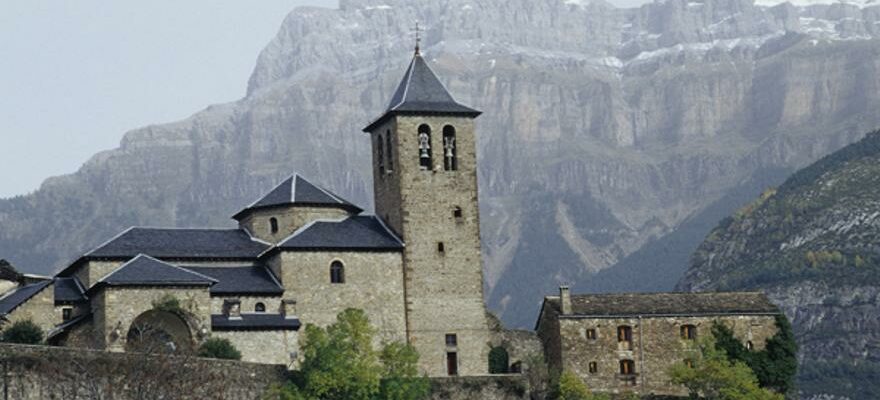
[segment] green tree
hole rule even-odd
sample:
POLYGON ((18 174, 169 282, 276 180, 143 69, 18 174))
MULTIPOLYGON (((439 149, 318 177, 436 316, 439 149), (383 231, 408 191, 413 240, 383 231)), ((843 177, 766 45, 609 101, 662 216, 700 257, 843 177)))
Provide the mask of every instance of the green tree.
POLYGON ((557 400, 588 400, 592 399, 592 395, 587 386, 577 375, 569 371, 564 371, 559 378, 557 396, 557 400))
POLYGON ((210 338, 200 345, 198 353, 199 357, 235 360, 241 360, 241 354, 229 340, 224 338, 210 338))
POLYGON ((372 347, 374 331, 363 311, 355 309, 348 309, 337 315, 337 321, 325 329, 312 325, 307 325, 301 343, 303 361, 297 377, 290 384, 270 391, 270 397, 274 399, 293 400, 417 400, 424 399, 429 394, 430 384, 426 377, 419 376, 417 366, 419 355, 412 346, 396 342, 387 344, 378 352, 372 347))
POLYGON ((0 341, 7 343, 26 344, 41 344, 43 341, 43 331, 39 326, 30 320, 21 320, 14 323, 3 331, 0 341))
POLYGON ((784 400, 783 395, 760 387, 757 378, 750 368, 743 361, 732 361, 728 359, 726 353, 717 347, 714 338, 706 337, 700 341, 701 358, 695 362, 693 367, 681 362, 670 368, 669 374, 673 383, 685 386, 693 399, 699 398, 709 400, 784 400))
POLYGON ((780 393, 787 394, 792 392, 794 388, 794 381, 797 370, 797 346, 790 323, 784 315, 778 315, 775 321, 777 333, 767 341, 764 350, 754 351, 747 349, 739 340, 735 338, 732 331, 726 326, 717 322, 713 324, 712 333, 716 341, 716 347, 725 352, 728 358, 733 361, 741 361, 748 365, 755 374, 761 387, 772 389, 780 393))

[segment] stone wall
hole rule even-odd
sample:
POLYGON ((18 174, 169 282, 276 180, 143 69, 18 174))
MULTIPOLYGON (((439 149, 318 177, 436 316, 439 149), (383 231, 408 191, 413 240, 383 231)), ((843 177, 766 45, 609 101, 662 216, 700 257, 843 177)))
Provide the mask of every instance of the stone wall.
POLYGON ((0 390, 5 395, 4 399, 17 400, 66 399, 71 400, 109 398, 118 400, 139 399, 261 399, 269 387, 283 383, 286 378, 286 369, 282 366, 193 358, 151 356, 142 354, 116 353, 43 346, 0 345, 0 390))
POLYGON ((681 338, 681 326, 692 325, 696 327, 697 337, 710 334, 713 321, 720 321, 732 329, 736 337, 745 343, 752 342, 757 350, 764 347, 764 342, 776 333, 774 316, 768 315, 744 316, 612 318, 559 318, 559 325, 561 340, 561 367, 581 377, 590 388, 599 391, 614 393, 634 392, 644 394, 673 395, 686 395, 684 388, 670 384, 667 372, 672 365, 689 359, 694 360, 700 356, 696 340, 681 338), (617 330, 621 326, 631 327, 632 339, 629 344, 619 342, 617 330), (632 375, 620 375, 620 360, 633 360, 634 370, 632 375), (587 330, 594 330, 596 334, 595 340, 587 338, 587 330), (596 371, 590 372, 590 363, 595 363, 596 371))
POLYGON ((529 361, 538 361, 533 358, 543 356, 543 350, 541 341, 535 331, 521 330, 505 329, 499 319, 489 312, 487 316, 491 334, 490 346, 495 347, 502 346, 508 353, 510 366, 515 369, 518 363, 522 367, 527 365, 529 361))
POLYGON ((281 253, 281 276, 285 292, 295 297, 296 305, 294 312, 303 323, 325 327, 335 322, 337 314, 348 308, 357 308, 364 311, 377 331, 377 341, 405 341, 405 324, 402 262, 400 252, 299 251, 281 253), (344 264, 344 283, 335 284, 330 282, 330 264, 337 260, 344 264))
POLYGON ((55 312, 54 297, 54 284, 49 284, 45 288, 15 309, 7 316, 8 322, 4 323, 3 326, 23 320, 30 320, 39 326, 45 333, 61 322, 61 314, 55 312))
POLYGON ((216 331, 212 333, 212 337, 228 339, 242 354, 242 361, 258 363, 282 365, 292 367, 291 353, 296 353, 298 349, 298 331, 267 330, 263 331, 251 330, 242 330, 240 331, 216 331))
POLYGON ((239 226, 249 232, 252 236, 271 243, 278 243, 292 234, 300 228, 313 221, 320 219, 331 219, 338 220, 350 216, 349 212, 339 208, 325 207, 284 206, 262 209, 253 211, 240 221, 239 226), (273 234, 270 227, 270 220, 273 216, 278 221, 278 231, 273 234))
POLYGON ((98 261, 92 260, 82 264, 74 271, 74 276, 78 278, 83 287, 87 289, 94 285, 99 280, 125 263, 122 261, 98 261))
POLYGON ((528 381, 520 375, 496 375, 491 376, 451 377, 439 377, 431 379, 431 400, 523 400, 530 399, 528 381))
POLYGON ((257 313, 255 311, 257 303, 262 303, 265 307, 265 313, 274 314, 278 314, 282 312, 282 296, 211 296, 211 314, 223 314, 223 305, 225 300, 240 300, 240 309, 242 314, 257 313))
POLYGON ((373 133, 374 182, 376 213, 384 218, 406 243, 404 254, 408 334, 411 342, 421 354, 420 367, 431 376, 445 376, 451 355, 456 357, 459 375, 480 375, 488 372, 487 362, 490 338, 485 311, 477 192, 476 141, 473 119, 465 117, 439 116, 397 116, 373 133), (443 128, 448 125, 455 127, 458 168, 454 171, 445 171, 443 164, 443 128), (386 136, 390 130, 392 136, 394 171, 383 174, 379 171, 376 160, 379 135, 386 136), (418 131, 421 124, 430 125, 433 168, 425 171, 420 168, 418 131), (446 346, 446 335, 456 335, 456 346, 446 346), (455 216, 456 210, 460 210, 460 217, 455 216))

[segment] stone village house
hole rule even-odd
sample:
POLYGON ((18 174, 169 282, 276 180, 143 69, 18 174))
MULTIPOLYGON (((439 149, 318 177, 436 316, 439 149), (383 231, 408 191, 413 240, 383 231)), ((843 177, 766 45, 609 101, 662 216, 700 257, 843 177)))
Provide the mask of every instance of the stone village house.
MULTIPOLYGON (((509 344, 513 359, 543 348, 534 335, 502 330, 485 309, 478 206, 475 119, 480 112, 456 102, 417 51, 383 115, 364 129, 371 137, 376 215, 365 215, 359 207, 297 174, 288 178, 233 216, 238 229, 130 228, 83 255, 52 278, 23 281, 0 299, 0 312, 5 324, 29 318, 44 329, 51 344, 115 351, 138 351, 147 343, 159 343, 175 351, 191 350, 210 336, 229 339, 241 352, 245 361, 296 366, 299 330, 304 322, 326 327, 344 308, 364 309, 377 331, 378 341, 400 340, 413 344, 420 354, 420 368, 431 376, 487 374, 490 345, 509 344)), ((570 296, 564 290, 561 298, 546 298, 536 327, 551 366, 574 370, 593 388, 612 391, 626 388, 663 391, 661 366, 681 358, 678 328, 703 332, 709 320, 718 316, 737 321, 736 332, 760 347, 772 330, 772 308, 760 294, 570 296)))

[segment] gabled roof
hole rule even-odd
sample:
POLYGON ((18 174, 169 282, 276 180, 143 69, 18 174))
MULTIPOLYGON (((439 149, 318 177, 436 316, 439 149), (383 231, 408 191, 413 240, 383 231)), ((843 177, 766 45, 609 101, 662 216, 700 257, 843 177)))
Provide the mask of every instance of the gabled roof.
MULTIPOLYGON (((746 314, 744 315, 765 314, 779 314, 779 309, 761 292, 701 292, 699 293, 633 293, 572 295, 572 313, 561 317, 605 317, 628 316, 700 316, 746 314)), ((558 314, 560 310, 559 297, 546 297, 544 307, 558 314)))
POLYGON ((462 115, 476 117, 482 112, 458 103, 448 91, 421 55, 416 53, 395 92, 383 116, 363 130, 368 133, 387 118, 395 114, 414 114, 418 113, 462 115))
POLYGON ((216 280, 207 276, 161 261, 146 255, 141 254, 129 261, 98 281, 95 285, 118 286, 207 286, 215 284, 216 280))
POLYGON ((403 248, 403 242, 399 239, 375 216, 353 216, 340 221, 315 221, 305 226, 280 243, 277 248, 283 250, 309 250, 313 249, 328 250, 392 250, 397 251, 403 248))
POLYGON ((127 259, 140 254, 149 254, 154 257, 166 259, 254 259, 270 246, 254 239, 243 229, 198 229, 152 228, 134 227, 129 229, 102 245, 86 254, 85 258, 116 258, 127 259))
POLYGON ((336 207, 345 209, 356 214, 362 212, 360 208, 326 189, 312 183, 298 174, 294 174, 283 181, 258 200, 236 214, 232 217, 238 221, 249 212, 257 209, 289 205, 317 206, 322 207, 336 207))
POLYGON ((0 316, 5 316, 53 283, 53 280, 47 280, 23 286, 16 289, 0 299, 0 316))
POLYGON ((57 303, 73 303, 85 301, 86 299, 83 288, 76 277, 57 277, 53 279, 55 283, 54 290, 54 301, 57 303))
POLYGON ((284 290, 266 266, 259 266, 229 266, 207 267, 197 267, 183 266, 188 270, 210 277, 218 281, 210 290, 210 295, 282 295, 284 290))
POLYGON ((241 314, 241 318, 235 318, 231 319, 224 315, 211 315, 212 331, 245 330, 299 330, 301 323, 298 318, 287 318, 283 315, 277 314, 266 314, 260 313, 258 314, 241 314))

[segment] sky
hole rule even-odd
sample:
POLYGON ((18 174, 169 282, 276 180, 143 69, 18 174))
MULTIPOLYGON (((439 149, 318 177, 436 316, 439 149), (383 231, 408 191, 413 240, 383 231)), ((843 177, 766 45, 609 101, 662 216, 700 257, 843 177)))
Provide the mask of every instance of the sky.
MULTIPOLYGON (((125 132, 143 126, 180 120, 212 104, 234 101, 244 96, 248 78, 260 51, 276 33, 286 15, 298 5, 314 5, 335 8, 339 0, 162 0, 134 1, 90 0, 5 0, 0 8, 0 198, 26 194, 37 189, 45 178, 75 172, 89 157, 100 151, 116 148, 125 132)), ((613 0, 614 5, 629 6, 646 0, 613 0)))

